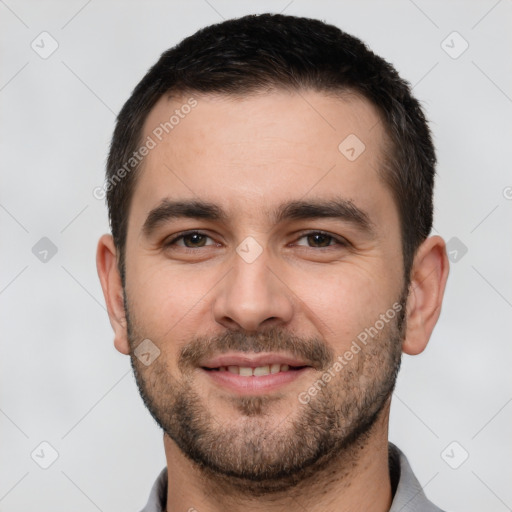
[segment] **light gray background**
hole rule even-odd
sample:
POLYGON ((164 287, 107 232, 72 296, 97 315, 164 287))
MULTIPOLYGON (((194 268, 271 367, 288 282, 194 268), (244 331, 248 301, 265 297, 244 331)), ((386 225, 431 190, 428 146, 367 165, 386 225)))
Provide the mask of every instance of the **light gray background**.
POLYGON ((198 0, 185 2, 76 0, 66 2, 0 0, 1 65, 0 69, 1 143, 0 232, 1 242, 0 289, 0 512, 50 511, 136 511, 143 506, 156 475, 165 464, 161 433, 143 405, 132 377, 128 358, 116 352, 95 267, 97 237, 108 230, 106 207, 91 192, 102 183, 107 150, 116 115, 138 81, 164 50, 206 25, 249 13, 272 11, 313 17, 328 21, 363 39, 372 49, 393 63, 411 84, 430 118, 439 157, 435 228, 447 241, 455 237, 468 249, 452 266, 441 319, 426 351, 418 357, 405 356, 392 408, 389 437, 406 453, 427 495, 443 509, 468 512, 512 510, 511 435, 512 407, 510 321, 512 317, 512 199, 511 149, 512 78, 510 66, 512 0, 450 1, 341 2, 198 0), (60 47, 45 60, 30 47, 33 40, 42 47, 40 32, 48 31, 60 47), (46 263, 39 260, 31 249, 44 236, 59 249, 46 263), (46 470, 36 463, 50 462, 51 450, 39 444, 45 440, 59 453, 56 461, 46 470), (451 32, 457 31, 470 47, 456 59, 464 41, 451 32), (457 470, 450 467, 461 462, 465 449, 470 456, 457 470))

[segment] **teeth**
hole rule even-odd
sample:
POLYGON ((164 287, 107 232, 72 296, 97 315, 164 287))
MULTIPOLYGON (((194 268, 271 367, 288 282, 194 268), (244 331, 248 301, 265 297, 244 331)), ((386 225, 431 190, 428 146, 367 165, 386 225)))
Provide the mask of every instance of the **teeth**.
POLYGON ((249 367, 229 366, 223 366, 218 368, 218 371, 227 371, 231 373, 236 374, 243 376, 262 376, 275 373, 289 371, 290 367, 286 364, 273 364, 271 365, 267 365, 254 368, 249 367))
POLYGON ((270 374, 270 368, 267 364, 266 366, 254 368, 253 373, 254 376, 261 376, 270 374))
POLYGON ((240 366, 239 371, 240 376, 249 376, 253 375, 253 371, 252 368, 248 367, 241 367, 240 366))

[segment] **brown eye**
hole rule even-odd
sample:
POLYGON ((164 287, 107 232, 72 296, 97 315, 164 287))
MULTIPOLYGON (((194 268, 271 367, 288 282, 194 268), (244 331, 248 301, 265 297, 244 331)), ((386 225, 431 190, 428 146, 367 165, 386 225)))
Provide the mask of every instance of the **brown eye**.
POLYGON ((210 245, 215 245, 211 243, 207 243, 207 240, 211 240, 211 238, 205 234, 198 232, 190 232, 188 233, 183 233, 175 237, 171 241, 165 243, 165 247, 175 246, 189 248, 189 249, 200 248, 210 245))
POLYGON ((323 232, 317 231, 315 232, 311 232, 303 233, 299 240, 305 239, 307 243, 302 243, 298 242, 297 245, 302 246, 307 246, 313 248, 324 248, 336 246, 347 246, 348 244, 342 239, 329 234, 323 232))
POLYGON ((190 247, 203 247, 205 244, 207 237, 201 234, 197 233, 187 235, 183 236, 183 239, 185 246, 190 247))
POLYGON ((322 247, 330 246, 333 239, 333 237, 327 235, 321 234, 313 234, 307 236, 307 239, 310 244, 310 245, 314 245, 322 247))

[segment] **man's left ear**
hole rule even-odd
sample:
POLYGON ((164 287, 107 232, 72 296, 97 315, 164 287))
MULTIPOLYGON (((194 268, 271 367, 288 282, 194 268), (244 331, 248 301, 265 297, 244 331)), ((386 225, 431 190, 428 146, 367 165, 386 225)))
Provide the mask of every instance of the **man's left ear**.
POLYGON ((449 271, 449 264, 444 240, 439 236, 433 236, 426 239, 417 250, 411 270, 411 281, 407 303, 406 313, 407 317, 406 332, 402 347, 403 352, 410 355, 420 354, 426 347, 432 332, 440 314, 443 297, 449 271))

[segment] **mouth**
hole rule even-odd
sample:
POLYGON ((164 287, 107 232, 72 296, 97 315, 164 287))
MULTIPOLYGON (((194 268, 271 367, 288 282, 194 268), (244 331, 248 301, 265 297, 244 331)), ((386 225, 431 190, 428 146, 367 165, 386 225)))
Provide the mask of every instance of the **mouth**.
POLYGON ((284 354, 250 354, 239 354, 223 355, 201 363, 200 368, 206 377, 215 385, 240 395, 249 394, 267 393, 278 389, 298 379, 301 375, 314 369, 312 365, 305 362, 284 354))
POLYGON ((285 364, 273 363, 275 364, 254 367, 233 365, 217 367, 217 368, 202 367, 203 370, 215 372, 228 372, 235 375, 239 375, 245 377, 258 377, 276 374, 282 372, 287 372, 299 370, 310 367, 306 365, 300 366, 292 366, 285 364))

